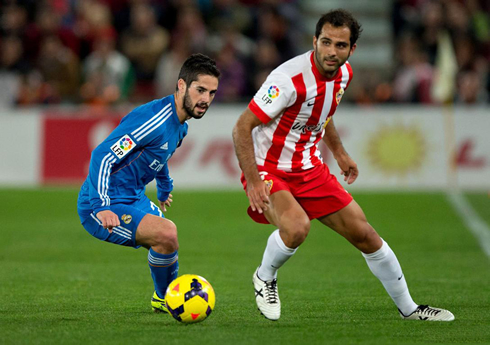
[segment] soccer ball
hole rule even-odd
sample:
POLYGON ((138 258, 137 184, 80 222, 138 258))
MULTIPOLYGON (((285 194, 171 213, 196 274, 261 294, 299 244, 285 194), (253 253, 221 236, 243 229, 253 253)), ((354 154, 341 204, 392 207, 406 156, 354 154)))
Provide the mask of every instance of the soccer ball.
POLYGON ((167 308, 170 314, 177 320, 184 323, 194 323, 202 321, 210 315, 215 305, 215 294, 213 289, 209 282, 204 278, 200 276, 191 274, 185 274, 175 279, 167 288, 165 299, 167 308))

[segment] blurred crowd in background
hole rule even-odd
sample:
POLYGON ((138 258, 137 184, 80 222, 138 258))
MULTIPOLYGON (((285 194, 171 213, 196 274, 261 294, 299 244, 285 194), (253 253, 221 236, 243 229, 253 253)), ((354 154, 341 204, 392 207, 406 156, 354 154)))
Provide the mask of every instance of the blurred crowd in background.
MULTIPOLYGON (((258 0, 6 0, 1 0, 0 41, 0 107, 22 107, 57 104, 115 105, 128 103, 141 103, 173 93, 181 65, 191 53, 200 52, 215 58, 222 73, 216 102, 248 102, 270 71, 286 60, 311 48, 314 28, 305 25, 302 1, 258 0)), ((485 0, 393 0, 390 4, 391 42, 392 52, 391 65, 378 68, 354 70, 354 80, 345 100, 356 104, 399 103, 446 104, 451 103, 490 104, 490 2, 485 0)), ((323 13, 314 13, 315 20, 323 13)), ((363 45, 362 35, 357 45, 363 45)))

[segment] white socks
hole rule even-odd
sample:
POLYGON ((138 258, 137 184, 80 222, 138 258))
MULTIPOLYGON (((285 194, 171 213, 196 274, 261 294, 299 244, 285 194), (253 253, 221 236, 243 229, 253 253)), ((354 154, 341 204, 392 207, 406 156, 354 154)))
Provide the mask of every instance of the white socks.
MULTIPOLYGON (((400 311, 405 315, 410 315, 418 306, 411 298, 401 267, 393 251, 383 239, 383 244, 379 250, 373 253, 367 254, 362 253, 366 260, 368 266, 374 275, 379 279, 390 296, 400 311)), ((297 248, 293 249, 286 246, 279 235, 279 230, 275 230, 269 237, 262 261, 261 265, 258 271, 258 275, 261 280, 268 281, 275 279, 277 276, 277 270, 296 252, 297 248)))
POLYGON ((380 280, 384 287, 399 309, 404 315, 408 315, 415 311, 418 305, 413 301, 408 290, 407 284, 399 263, 393 251, 384 240, 382 246, 378 251, 368 254, 361 253, 365 258, 369 268, 376 277, 380 280))
POLYGON ((279 230, 275 230, 269 237, 260 268, 259 267, 258 274, 259 278, 264 281, 269 281, 275 279, 277 276, 277 270, 296 252, 297 248, 293 249, 286 246, 280 237, 279 230))

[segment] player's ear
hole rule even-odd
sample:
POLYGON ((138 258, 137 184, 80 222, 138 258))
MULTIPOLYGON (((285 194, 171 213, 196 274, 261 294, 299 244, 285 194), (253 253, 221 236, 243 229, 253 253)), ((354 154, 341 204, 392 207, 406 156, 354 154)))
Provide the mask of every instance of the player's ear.
POLYGON ((186 89, 186 85, 185 81, 181 78, 182 79, 179 79, 177 84, 178 88, 178 91, 184 93, 185 93, 186 89))
POLYGON ((313 39, 313 48, 315 49, 317 42, 317 38, 314 34, 313 39))
POLYGON ((349 55, 349 57, 352 56, 352 55, 354 52, 357 46, 357 44, 354 44, 351 48, 349 55))

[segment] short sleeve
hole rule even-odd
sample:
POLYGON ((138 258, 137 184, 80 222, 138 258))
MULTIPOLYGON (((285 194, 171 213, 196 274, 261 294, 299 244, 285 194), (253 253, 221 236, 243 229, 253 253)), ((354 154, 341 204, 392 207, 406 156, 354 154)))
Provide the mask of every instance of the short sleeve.
POLYGON ((263 123, 267 123, 272 119, 283 112, 284 109, 294 104, 296 97, 296 93, 291 78, 284 74, 273 71, 268 77, 249 104, 250 109, 263 123))

